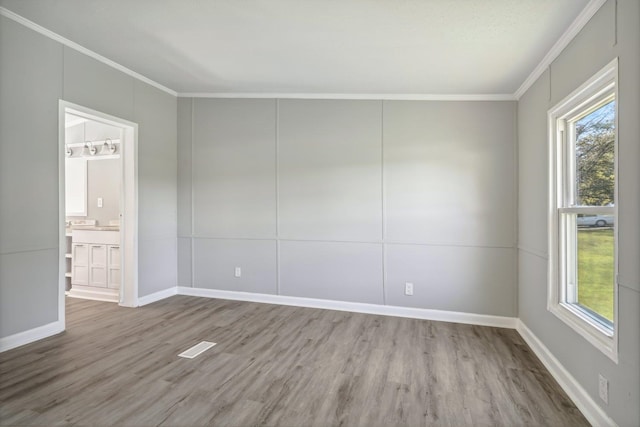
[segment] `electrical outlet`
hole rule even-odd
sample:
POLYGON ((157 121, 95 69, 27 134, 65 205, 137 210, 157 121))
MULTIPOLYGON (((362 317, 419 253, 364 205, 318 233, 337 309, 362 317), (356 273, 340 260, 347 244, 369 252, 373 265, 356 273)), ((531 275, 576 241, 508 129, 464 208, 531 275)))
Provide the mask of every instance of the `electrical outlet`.
POLYGON ((407 282, 405 284, 405 295, 410 296, 414 295, 413 294, 414 287, 413 283, 407 282))
POLYGON ((608 403, 608 382, 607 378, 606 378, 600 374, 599 375, 599 396, 607 405, 608 403))
POLYGON ((241 268, 239 267, 235 267, 234 276, 237 278, 241 277, 241 268))

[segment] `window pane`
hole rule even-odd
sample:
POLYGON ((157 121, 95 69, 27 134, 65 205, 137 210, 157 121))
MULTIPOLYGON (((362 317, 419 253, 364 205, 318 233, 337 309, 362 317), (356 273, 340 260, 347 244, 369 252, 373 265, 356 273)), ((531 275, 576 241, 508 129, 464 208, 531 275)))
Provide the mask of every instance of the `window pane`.
POLYGON ((615 129, 615 101, 611 101, 575 122, 576 143, 575 147, 576 159, 576 204, 583 206, 609 206, 614 204, 614 190, 615 186, 614 163, 615 129))
POLYGON ((578 219, 577 236, 577 267, 578 271, 577 292, 577 302, 612 323, 613 323, 614 279, 614 229, 610 226, 594 227, 580 226, 578 219))

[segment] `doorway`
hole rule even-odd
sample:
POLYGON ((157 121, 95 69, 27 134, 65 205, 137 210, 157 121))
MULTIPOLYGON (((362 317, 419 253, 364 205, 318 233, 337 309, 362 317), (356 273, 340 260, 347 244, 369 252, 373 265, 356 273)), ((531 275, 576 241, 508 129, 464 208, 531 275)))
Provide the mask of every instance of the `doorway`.
POLYGON ((60 211, 59 318, 64 320, 66 296, 117 302, 121 306, 138 307, 137 231, 137 124, 75 104, 60 100, 59 105, 59 201, 60 211))

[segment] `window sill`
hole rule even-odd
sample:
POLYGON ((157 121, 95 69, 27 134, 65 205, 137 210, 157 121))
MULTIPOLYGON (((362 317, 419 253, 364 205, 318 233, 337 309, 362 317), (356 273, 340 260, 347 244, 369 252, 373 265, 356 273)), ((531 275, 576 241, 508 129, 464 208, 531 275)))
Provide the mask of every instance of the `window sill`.
POLYGON ((615 331, 608 328, 593 319, 584 311, 572 304, 560 303, 558 304, 551 304, 548 308, 553 314, 603 353, 616 364, 618 363, 617 338, 615 331))

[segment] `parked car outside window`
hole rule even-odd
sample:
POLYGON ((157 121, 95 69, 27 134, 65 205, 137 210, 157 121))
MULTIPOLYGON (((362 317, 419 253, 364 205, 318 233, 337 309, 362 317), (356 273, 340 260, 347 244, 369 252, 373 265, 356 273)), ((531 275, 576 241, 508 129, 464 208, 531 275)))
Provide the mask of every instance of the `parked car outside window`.
POLYGON ((614 226, 614 215, 596 215, 582 214, 577 216, 577 225, 584 227, 597 227, 614 226))

